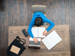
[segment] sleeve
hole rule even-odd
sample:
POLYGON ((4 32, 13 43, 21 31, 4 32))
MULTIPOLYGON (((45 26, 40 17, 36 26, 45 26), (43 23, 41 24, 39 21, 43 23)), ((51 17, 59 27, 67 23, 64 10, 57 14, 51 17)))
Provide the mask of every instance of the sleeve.
POLYGON ((33 17, 29 25, 28 30, 27 30, 29 35, 33 38, 34 38, 34 37, 31 30, 34 24, 34 17, 33 17))
POLYGON ((50 24, 48 28, 45 30, 49 31, 56 25, 50 20, 42 13, 41 16, 44 22, 46 22, 50 24))
POLYGON ((45 22, 49 23, 50 24, 48 28, 45 30, 50 31, 55 25, 52 21, 47 18, 45 18, 45 22))

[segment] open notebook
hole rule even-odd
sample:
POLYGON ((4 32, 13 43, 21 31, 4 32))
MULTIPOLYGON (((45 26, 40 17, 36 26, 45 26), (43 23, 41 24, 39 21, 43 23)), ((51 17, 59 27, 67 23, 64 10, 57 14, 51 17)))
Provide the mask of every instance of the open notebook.
POLYGON ((45 27, 32 27, 32 32, 35 38, 36 37, 46 37, 42 35, 44 34, 43 33, 45 29, 45 27))
POLYGON ((42 41, 48 49, 49 50, 62 40, 56 32, 55 30, 52 32, 42 40, 42 41))

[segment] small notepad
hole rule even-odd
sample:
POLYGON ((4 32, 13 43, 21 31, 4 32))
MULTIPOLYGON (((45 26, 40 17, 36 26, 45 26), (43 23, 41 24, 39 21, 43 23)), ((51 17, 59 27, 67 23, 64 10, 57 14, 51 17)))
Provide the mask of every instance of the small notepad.
POLYGON ((52 48, 58 43, 62 40, 55 30, 52 32, 42 40, 42 41, 48 49, 49 50, 52 48))
POLYGON ((35 38, 36 37, 46 37, 42 35, 44 34, 43 33, 45 29, 45 27, 32 27, 32 30, 31 30, 35 38))

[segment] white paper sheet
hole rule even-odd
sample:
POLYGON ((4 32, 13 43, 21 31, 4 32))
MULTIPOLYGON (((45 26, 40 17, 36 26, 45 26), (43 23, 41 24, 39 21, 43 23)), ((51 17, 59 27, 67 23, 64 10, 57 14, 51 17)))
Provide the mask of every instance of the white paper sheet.
POLYGON ((32 30, 31 30, 35 38, 36 37, 46 37, 42 35, 44 34, 43 33, 45 29, 45 27, 32 27, 32 30))
POLYGON ((49 50, 62 40, 56 32, 55 30, 52 32, 42 40, 42 41, 48 49, 49 50))
POLYGON ((46 37, 42 35, 44 34, 43 33, 45 29, 45 27, 39 27, 39 34, 38 32, 40 38, 41 37, 46 37))
POLYGON ((31 30, 34 36, 34 37, 38 37, 37 32, 37 27, 32 27, 32 30, 31 30))

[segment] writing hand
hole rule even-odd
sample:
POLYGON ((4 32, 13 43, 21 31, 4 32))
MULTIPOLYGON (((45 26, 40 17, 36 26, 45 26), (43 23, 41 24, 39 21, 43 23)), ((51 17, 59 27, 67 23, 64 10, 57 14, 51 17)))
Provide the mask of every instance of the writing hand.
POLYGON ((34 37, 33 39, 35 44, 36 43, 37 44, 38 43, 38 39, 34 37))

